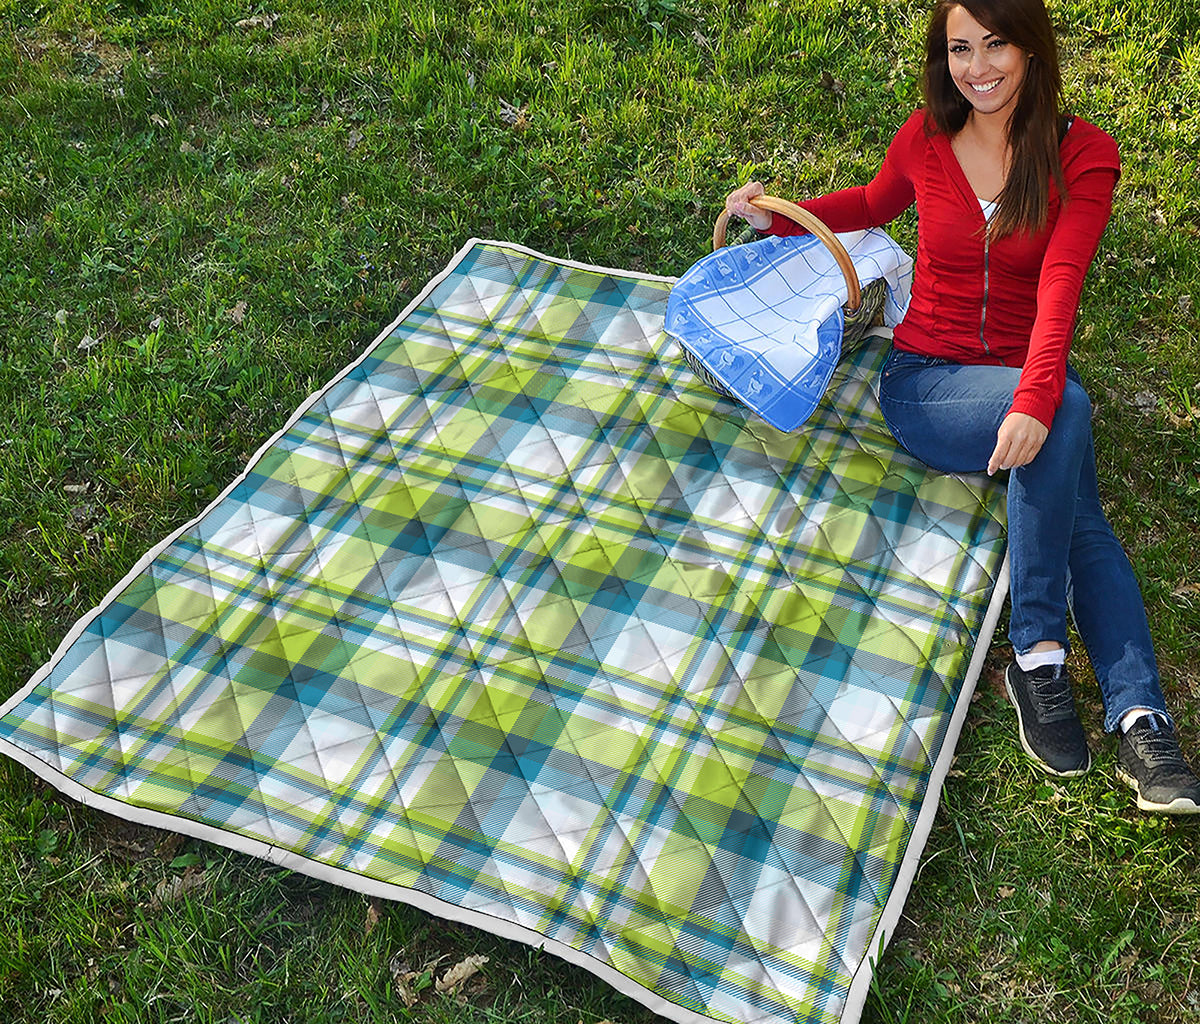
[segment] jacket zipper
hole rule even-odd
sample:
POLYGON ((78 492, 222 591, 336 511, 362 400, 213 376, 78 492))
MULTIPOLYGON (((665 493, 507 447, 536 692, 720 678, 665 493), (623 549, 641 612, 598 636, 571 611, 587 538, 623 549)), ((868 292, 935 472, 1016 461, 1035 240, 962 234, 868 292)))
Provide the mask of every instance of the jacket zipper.
POLYGON ((985 218, 984 232, 983 299, 981 309, 981 314, 979 334, 980 340, 985 353, 990 355, 990 349, 986 341, 985 334, 986 313, 989 294, 989 227, 985 218))

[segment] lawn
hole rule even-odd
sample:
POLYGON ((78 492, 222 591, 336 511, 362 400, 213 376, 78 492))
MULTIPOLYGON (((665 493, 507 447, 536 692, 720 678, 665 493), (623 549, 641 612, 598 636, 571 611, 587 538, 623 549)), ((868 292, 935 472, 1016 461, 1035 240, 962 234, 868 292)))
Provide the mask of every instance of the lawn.
MULTIPOLYGON (((16 690, 147 548, 201 510, 299 403, 351 360, 470 236, 511 239, 560 257, 676 275, 702 254, 723 194, 751 174, 795 198, 866 180, 919 95, 917 62, 927 5, 906 0, 337 0, 244 6, 229 0, 0 0, 0 686, 0 698, 16 690)), ((0 758, 0 1020, 17 1022, 243 1021, 649 1022, 653 1015, 555 958, 395 905, 377 902, 200 842, 133 826, 79 806, 0 758), (454 995, 434 992, 433 979, 471 954, 490 958, 454 995)), ((1085 660, 1075 658, 1100 765, 1087 778, 1061 786, 1036 774, 1016 749, 1015 718, 997 683, 1008 652, 1000 641, 991 653, 903 922, 882 962, 867 1022, 1200 1021, 1200 825, 1141 816, 1116 782, 1085 660)), ((1071 108, 1117 136, 1125 163, 1114 216, 1085 292, 1074 357, 1093 397, 1102 494, 1143 584, 1167 691, 1187 749, 1200 754, 1200 262, 1200 7, 1195 0, 1056 0, 1071 108)), ((916 231, 910 214, 893 231, 910 248, 916 231)))

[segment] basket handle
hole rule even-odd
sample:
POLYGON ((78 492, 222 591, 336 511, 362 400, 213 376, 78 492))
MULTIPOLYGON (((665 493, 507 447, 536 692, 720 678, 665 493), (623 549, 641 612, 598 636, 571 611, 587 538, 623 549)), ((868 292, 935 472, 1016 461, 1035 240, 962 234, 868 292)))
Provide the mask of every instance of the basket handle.
MULTIPOLYGON (((861 301, 861 292, 857 274, 849 254, 834 233, 817 217, 801 207, 787 200, 769 195, 759 195, 749 200, 752 205, 764 210, 780 213, 798 223, 820 239, 830 251, 839 265, 848 287, 848 299, 844 309, 851 314, 858 309, 861 301)), ((713 233, 713 250, 724 247, 729 213, 723 210, 715 222, 713 233)))

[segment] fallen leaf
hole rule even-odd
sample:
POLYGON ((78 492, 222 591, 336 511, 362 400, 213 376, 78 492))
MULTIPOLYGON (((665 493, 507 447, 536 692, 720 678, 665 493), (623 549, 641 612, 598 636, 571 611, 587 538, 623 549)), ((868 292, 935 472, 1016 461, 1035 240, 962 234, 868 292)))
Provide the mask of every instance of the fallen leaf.
POLYGON ((997 895, 1002 899, 1007 899, 1012 897, 1016 891, 1014 887, 1006 886, 1000 886, 997 891, 997 895))
POLYGON ((379 898, 371 898, 368 903, 364 928, 364 935, 370 935, 381 919, 382 913, 382 906, 379 898))
POLYGON ((246 301, 241 300, 236 303, 234 307, 227 309, 226 313, 234 323, 240 325, 244 322, 248 305, 246 301))
POLYGON ((502 122, 515 128, 523 128, 528 125, 527 112, 527 107, 518 107, 501 98, 499 102, 500 106, 499 117, 502 122))
POLYGON ((147 856, 147 849, 144 844, 124 839, 107 839, 105 848, 120 856, 127 861, 137 861, 147 856))
POLYGON ((148 326, 150 331, 157 331, 164 323, 162 316, 155 316, 150 322, 148 326))
POLYGON ((449 993, 477 973, 483 965, 489 962, 489 958, 484 955, 472 955, 450 968, 436 983, 436 990, 441 993, 449 993))
POLYGON ((149 119, 151 123, 158 127, 163 128, 168 127, 169 122, 159 114, 155 113, 150 115, 149 119))
POLYGON ((186 894, 203 888, 207 885, 208 877, 204 869, 188 868, 181 876, 174 876, 164 879, 156 886, 152 905, 159 907, 175 902, 186 894))
MULTIPOLYGON (((984 679, 990 691, 996 696, 1004 700, 1008 700, 1005 684, 1005 675, 1006 667, 994 664, 985 664, 984 679)), ((980 692, 977 687, 976 693, 980 692)))
POLYGON ((92 336, 88 333, 85 334, 78 344, 78 349, 86 351, 94 347, 100 343, 100 339, 92 336))
POLYGON ((840 81, 836 79, 828 72, 823 71, 818 84, 821 88, 832 92, 836 95, 840 96, 844 94, 845 90, 844 84, 840 81))
POLYGON ((1152 392, 1148 390, 1142 390, 1135 393, 1132 398, 1132 402, 1136 408, 1143 412, 1148 412, 1156 409, 1158 403, 1156 395, 1152 392))
POLYGON ((183 836, 177 833, 171 833, 166 836, 156 845, 155 850, 156 855, 165 860, 172 860, 176 855, 184 840, 183 836))
POLYGON ((186 154, 197 152, 197 149, 192 144, 185 140, 179 145, 179 153, 186 154))
POLYGON ((418 992, 413 983, 420 975, 419 971, 414 971, 406 960, 402 959, 403 950, 392 957, 389 963, 389 971, 398 994, 407 1007, 411 1009, 419 1000, 418 992))
POLYGON ((275 13, 263 13, 239 20, 235 23, 235 27, 247 31, 257 28, 271 29, 278 20, 280 16, 275 13))
MULTIPOLYGON (((72 523, 78 526, 86 525, 92 521, 96 513, 96 507, 89 503, 72 506, 69 513, 72 523)), ((87 533, 85 533, 83 538, 88 539, 87 533)))
POLYGON ((63 487, 64 492, 71 494, 77 494, 86 493, 88 489, 88 485, 85 483, 83 484, 65 484, 63 487))
POLYGON ((356 129, 353 129, 349 134, 347 141, 347 149, 353 151, 364 138, 364 134, 356 129))
POLYGON ((404 1003, 406 1007, 410 1009, 415 1006, 419 998, 416 992, 412 987, 410 983, 411 979, 411 975, 407 975, 403 978, 395 977, 394 982, 398 995, 404 1003))
POLYGON ((67 310, 63 309, 60 309, 56 311, 54 319, 57 324, 61 326, 66 324, 69 315, 67 310))

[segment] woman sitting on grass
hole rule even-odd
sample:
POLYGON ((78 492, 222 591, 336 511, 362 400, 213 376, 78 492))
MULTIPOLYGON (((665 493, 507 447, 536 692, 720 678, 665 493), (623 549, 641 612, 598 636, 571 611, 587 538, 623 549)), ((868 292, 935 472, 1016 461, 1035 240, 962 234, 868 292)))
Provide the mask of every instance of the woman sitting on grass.
MULTIPOLYGON (((1136 791, 1140 809, 1177 814, 1200 814, 1200 783, 1181 753, 1162 693, 1146 616, 1135 576, 1099 505, 1088 396, 1067 360, 1083 280, 1108 220, 1119 169, 1117 146, 1103 130, 1060 112, 1061 83, 1054 34, 1042 0, 941 0, 927 31, 924 83, 925 104, 899 130, 874 181, 801 204, 838 232, 884 225, 916 202, 919 238, 912 300, 881 374, 880 403, 889 428, 907 451, 937 470, 953 473, 1010 470, 1007 497, 1011 584, 1010 638, 1016 654, 1005 684, 1017 711, 1022 748, 1046 771, 1057 776, 1081 776, 1093 763, 1065 667, 1068 602, 1100 683, 1107 731, 1120 730, 1117 773, 1136 791)), ((728 196, 725 207, 760 230, 783 236, 802 232, 794 222, 751 205, 764 187, 751 181, 728 196)))

